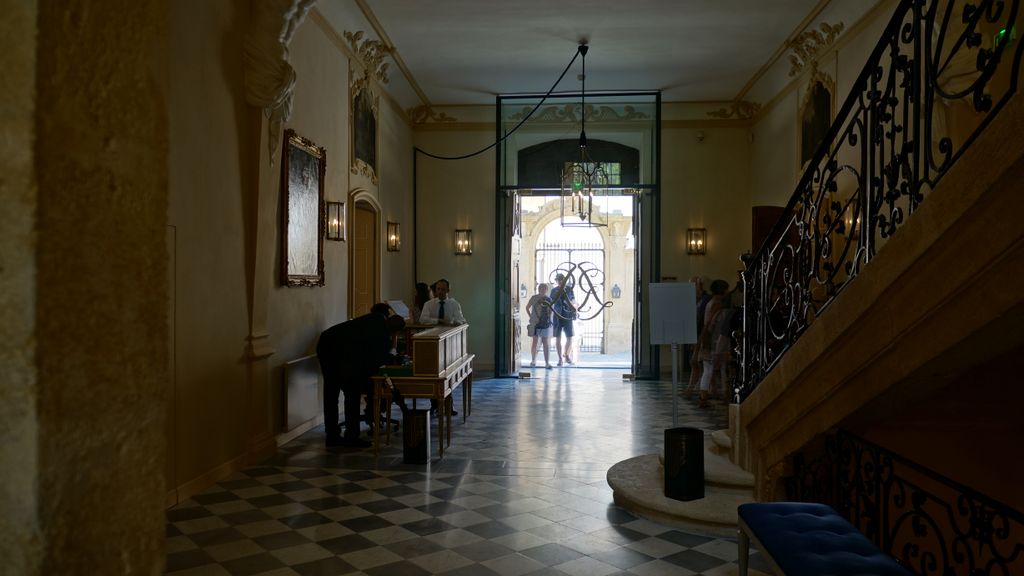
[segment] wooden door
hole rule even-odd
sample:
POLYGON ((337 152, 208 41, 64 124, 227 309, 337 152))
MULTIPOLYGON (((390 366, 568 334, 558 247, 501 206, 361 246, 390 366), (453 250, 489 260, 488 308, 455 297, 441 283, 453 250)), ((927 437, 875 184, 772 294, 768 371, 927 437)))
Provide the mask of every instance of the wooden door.
POLYGON ((352 218, 350 272, 351 283, 350 316, 352 318, 368 313, 378 297, 377 274, 377 215, 372 206, 364 202, 356 202, 352 218))

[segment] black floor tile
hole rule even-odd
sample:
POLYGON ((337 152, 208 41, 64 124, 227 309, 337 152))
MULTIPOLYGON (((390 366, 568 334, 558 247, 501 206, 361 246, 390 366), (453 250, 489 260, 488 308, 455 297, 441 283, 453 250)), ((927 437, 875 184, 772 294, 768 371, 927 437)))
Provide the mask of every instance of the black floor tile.
POLYGON ((429 518, 401 525, 402 527, 420 536, 423 536, 443 531, 454 529, 454 526, 437 518, 429 518))
POLYGON ((550 543, 521 551, 522 554, 535 560, 547 566, 551 566, 574 560, 582 556, 580 552, 556 543, 550 543))
POLYGON ((428 576, 430 572, 417 565, 407 561, 402 561, 371 568, 364 571, 370 576, 428 576))
POLYGON ((268 553, 262 553, 254 555, 247 556, 220 563, 220 565, 233 575, 248 576, 268 571, 285 566, 282 562, 272 555, 268 553))
POLYGON ((484 538, 492 539, 516 532, 516 530, 508 525, 495 520, 476 524, 463 528, 466 530, 484 538))
POLYGON ((293 566, 291 568, 302 576, 335 576, 357 571, 353 567, 339 558, 335 557, 330 557, 319 560, 293 566))
POLYGON ((376 546, 374 542, 358 534, 357 533, 321 541, 317 544, 337 555, 342 555, 351 552, 362 550, 376 546))
POLYGON ((253 538, 251 539, 266 550, 274 550, 308 543, 310 540, 297 532, 289 531, 285 531, 253 538))
POLYGON ((388 550, 405 558, 413 558, 440 551, 444 549, 444 547, 436 543, 421 537, 417 537, 390 544, 386 546, 388 550))
POLYGON ((726 563, 726 561, 716 557, 705 554, 695 550, 686 550, 662 558, 662 560, 685 568, 695 572, 701 572, 706 571, 726 563))
POLYGON ((167 513, 167 519, 171 522, 178 522, 208 517, 214 514, 202 506, 190 506, 188 507, 170 509, 167 513))
POLYGON ((190 550, 168 554, 167 559, 167 566, 166 570, 169 572, 187 569, 214 563, 214 559, 205 551, 201 549, 190 550))

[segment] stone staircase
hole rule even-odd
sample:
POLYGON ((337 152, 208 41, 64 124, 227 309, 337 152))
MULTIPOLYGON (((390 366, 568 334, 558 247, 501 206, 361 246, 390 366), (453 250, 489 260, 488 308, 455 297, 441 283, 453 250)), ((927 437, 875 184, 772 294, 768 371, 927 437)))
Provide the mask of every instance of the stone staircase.
POLYGON ((627 459, 612 466, 607 473, 607 480, 613 491, 614 500, 617 505, 640 517, 691 532, 718 537, 734 537, 737 529, 736 509, 741 504, 753 501, 754 476, 729 461, 733 439, 725 429, 705 435, 704 465, 705 485, 705 498, 684 502, 666 498, 663 493, 663 454, 649 454, 627 459))

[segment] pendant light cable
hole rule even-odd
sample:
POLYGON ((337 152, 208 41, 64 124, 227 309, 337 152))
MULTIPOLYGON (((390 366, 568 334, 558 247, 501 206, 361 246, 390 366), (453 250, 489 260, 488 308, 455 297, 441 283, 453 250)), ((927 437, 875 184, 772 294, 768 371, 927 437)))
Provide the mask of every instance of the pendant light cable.
MULTIPOLYGON (((424 150, 418 147, 414 147, 415 152, 419 153, 431 158, 442 160, 458 160, 470 158, 481 154, 497 146, 518 130, 544 103, 550 96, 572 66, 578 56, 583 55, 585 64, 585 57, 588 47, 586 44, 580 44, 577 51, 558 78, 544 96, 522 120, 517 123, 513 129, 491 144, 480 150, 470 153, 458 156, 444 156, 431 153, 424 150)), ((581 134, 581 138, 585 141, 585 136, 581 134)), ((584 78, 585 76, 585 66, 584 68, 584 78)))

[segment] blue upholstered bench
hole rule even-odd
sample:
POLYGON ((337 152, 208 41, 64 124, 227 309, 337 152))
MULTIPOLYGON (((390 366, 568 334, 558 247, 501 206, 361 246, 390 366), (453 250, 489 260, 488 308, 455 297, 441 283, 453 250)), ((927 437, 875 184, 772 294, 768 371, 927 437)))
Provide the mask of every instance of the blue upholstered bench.
POLYGON ((912 575, 891 557, 883 553, 866 537, 830 507, 822 504, 789 502, 744 504, 738 507, 739 535, 739 575, 746 576, 750 541, 758 547, 779 576, 851 576, 855 575, 906 576, 912 575))

